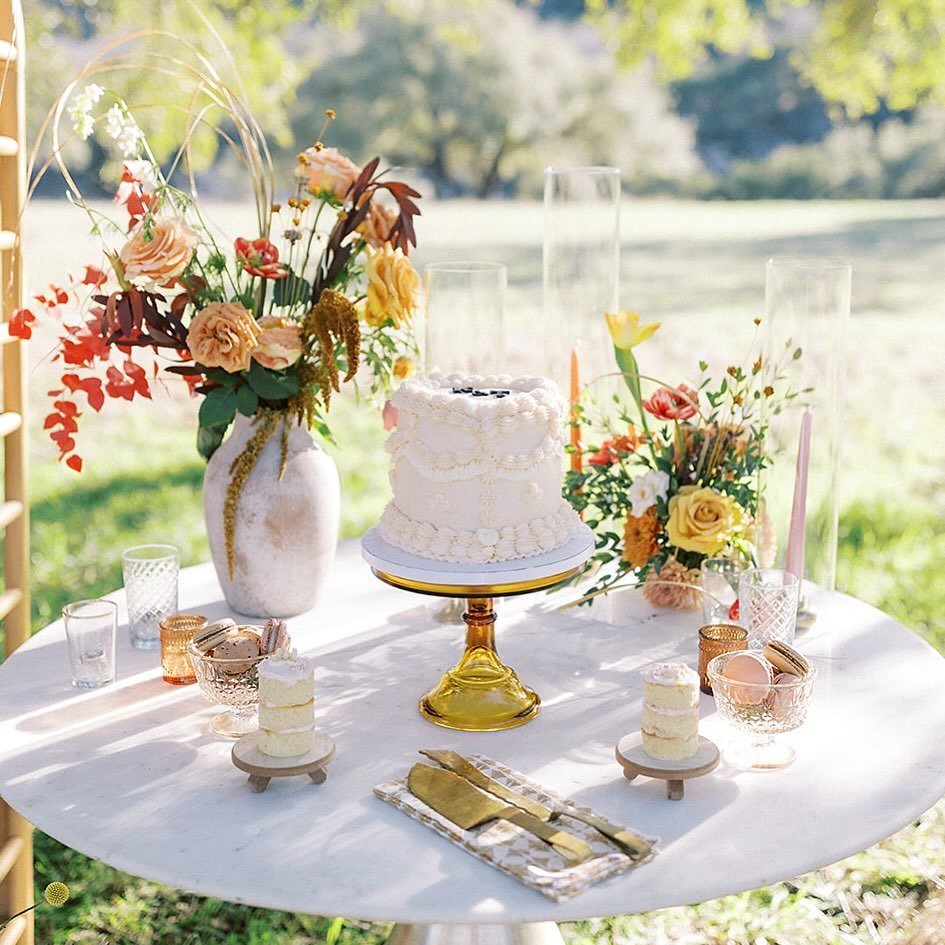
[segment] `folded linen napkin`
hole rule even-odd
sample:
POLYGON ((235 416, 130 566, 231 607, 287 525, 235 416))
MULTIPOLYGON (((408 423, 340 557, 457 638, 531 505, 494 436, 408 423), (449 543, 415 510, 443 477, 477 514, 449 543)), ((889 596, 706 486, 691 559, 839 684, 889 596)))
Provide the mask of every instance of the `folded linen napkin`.
MULTIPOLYGON (((571 866, 553 849, 534 835, 509 822, 499 820, 465 831, 411 794, 404 778, 382 784, 374 788, 375 795, 464 848, 475 856, 556 901, 565 902, 591 885, 646 862, 656 854, 657 838, 643 837, 653 845, 650 855, 640 860, 633 860, 592 827, 563 814, 556 822, 561 828, 589 844, 595 855, 579 864, 571 866)), ((469 754, 467 759, 486 775, 529 798, 551 807, 573 807, 583 812, 590 812, 491 758, 480 754, 469 754)))

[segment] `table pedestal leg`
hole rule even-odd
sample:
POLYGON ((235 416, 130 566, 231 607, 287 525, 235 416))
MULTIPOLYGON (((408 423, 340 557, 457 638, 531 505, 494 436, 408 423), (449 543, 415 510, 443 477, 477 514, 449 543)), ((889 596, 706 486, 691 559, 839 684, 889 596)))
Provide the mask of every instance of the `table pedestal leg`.
POLYGON ((552 922, 529 923, 505 925, 439 924, 396 924, 386 945, 563 945, 563 939, 556 923, 552 922))
POLYGON ((420 703, 420 712, 428 720, 448 728, 470 731, 493 731, 511 728, 523 724, 536 716, 540 708, 540 699, 536 693, 522 684, 515 672, 500 660, 495 647, 494 631, 496 616, 491 598, 469 598, 463 619, 467 625, 465 652, 458 664, 444 675, 437 686, 423 697, 420 703))

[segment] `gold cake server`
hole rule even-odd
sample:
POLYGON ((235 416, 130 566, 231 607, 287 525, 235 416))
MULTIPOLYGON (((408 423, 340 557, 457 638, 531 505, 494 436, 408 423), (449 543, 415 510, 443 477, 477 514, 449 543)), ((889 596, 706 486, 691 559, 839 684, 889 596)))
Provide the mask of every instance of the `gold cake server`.
POLYGON ((472 784, 517 807, 544 822, 552 822, 562 815, 578 820, 590 826, 606 837, 634 859, 641 859, 651 853, 651 844, 642 838, 596 815, 579 810, 570 806, 551 808, 527 797, 488 776, 460 754, 452 750, 421 749, 420 753, 436 761, 445 768, 461 776, 472 784))
POLYGON ((538 837, 550 845, 572 865, 579 863, 593 855, 590 847, 580 839, 547 824, 516 807, 504 804, 491 795, 483 793, 463 778, 447 770, 418 763, 411 768, 408 777, 408 786, 411 793, 430 807, 464 830, 498 819, 509 821, 538 837))

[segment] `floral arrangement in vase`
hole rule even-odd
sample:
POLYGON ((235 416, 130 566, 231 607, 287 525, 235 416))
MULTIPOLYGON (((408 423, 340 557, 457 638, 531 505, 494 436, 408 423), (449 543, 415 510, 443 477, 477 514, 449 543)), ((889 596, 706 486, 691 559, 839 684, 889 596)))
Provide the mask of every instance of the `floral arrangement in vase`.
POLYGON ((683 383, 672 386, 640 373, 634 350, 659 330, 659 323, 641 325, 639 313, 625 311, 605 316, 613 343, 616 362, 630 395, 629 402, 619 402, 617 413, 592 423, 587 407, 575 404, 573 424, 581 433, 572 437, 572 469, 566 474, 565 495, 595 533, 596 551, 590 563, 596 580, 581 602, 586 602, 626 581, 641 582, 646 599, 656 606, 696 609, 701 605, 700 564, 706 557, 729 557, 754 564, 773 556, 773 535, 764 513, 760 475, 771 459, 765 449, 767 418, 782 411, 799 394, 786 387, 785 368, 789 360, 801 358, 801 350, 787 347, 777 363, 766 363, 761 354, 750 354, 744 365, 730 365, 721 379, 712 379, 707 362, 699 361, 700 378, 694 387, 683 383), (649 397, 644 397, 643 381, 656 385, 649 397), (582 442, 589 434, 599 437, 593 444, 582 442))
MULTIPOLYGON (((135 53, 104 54, 87 66, 57 101, 46 120, 53 139, 53 155, 68 185, 70 201, 85 211, 103 252, 82 274, 35 296, 35 305, 14 313, 10 331, 28 338, 39 315, 56 318, 60 333, 52 358, 62 363, 60 385, 50 392, 51 409, 44 423, 64 462, 77 472, 83 468, 76 437, 83 412, 102 410, 106 401, 151 398, 154 384, 177 380, 199 399, 197 448, 210 461, 237 417, 251 418, 252 432, 230 466, 223 513, 228 577, 233 578, 239 505, 246 482, 269 441, 277 441, 281 452, 279 478, 285 472, 291 431, 298 426, 331 438, 327 418, 334 394, 351 382, 382 403, 394 380, 409 373, 416 350, 411 328, 420 280, 407 255, 416 242, 414 222, 419 194, 405 183, 385 178, 376 157, 362 167, 320 141, 335 113, 329 108, 317 140, 299 154, 294 173, 277 188, 265 136, 241 99, 219 77, 195 48, 188 47, 202 67, 176 65, 181 79, 187 121, 179 151, 163 166, 155 158, 131 105, 95 80, 112 70, 131 68, 135 53), (190 162, 193 136, 210 126, 247 168, 255 200, 256 231, 222 238, 204 216, 190 162), (113 219, 83 198, 62 156, 65 142, 94 135, 120 153, 122 169, 114 200, 118 219, 113 219), (66 117, 72 129, 68 140, 61 142, 59 129, 66 117)), ((164 59, 151 66, 146 56, 133 67, 169 69, 164 59)))

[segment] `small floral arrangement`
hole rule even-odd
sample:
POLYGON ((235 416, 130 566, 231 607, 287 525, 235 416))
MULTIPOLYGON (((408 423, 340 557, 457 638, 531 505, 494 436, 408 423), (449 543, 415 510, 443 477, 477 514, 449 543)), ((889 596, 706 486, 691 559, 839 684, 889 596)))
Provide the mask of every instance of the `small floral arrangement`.
MULTIPOLYGON (((265 137, 243 103, 192 49, 204 68, 180 67, 181 82, 192 86, 182 147, 165 168, 156 160, 128 102, 90 79, 110 70, 130 68, 128 53, 93 61, 63 93, 47 120, 53 135, 53 156, 69 185, 71 199, 89 215, 92 233, 102 241, 102 256, 81 275, 35 296, 36 305, 15 312, 10 332, 27 339, 39 313, 56 318, 61 331, 52 359, 62 362, 61 384, 50 392, 52 408, 44 423, 63 461, 77 472, 83 467, 75 436, 85 408, 100 412, 107 399, 151 398, 154 384, 176 378, 200 398, 197 447, 206 460, 216 451, 237 414, 255 418, 255 434, 233 466, 225 519, 232 524, 240 490, 264 445, 280 431, 284 466, 290 425, 299 423, 330 437, 326 419, 333 396, 346 383, 359 380, 380 403, 394 380, 409 373, 416 350, 411 328, 420 280, 407 255, 416 242, 414 222, 419 194, 405 183, 386 179, 376 158, 361 167, 319 140, 299 154, 293 178, 284 184, 285 199, 275 202, 274 174, 265 137), (191 136, 209 126, 232 148, 249 172, 255 197, 258 231, 222 241, 203 215, 190 162, 191 136), (71 138, 110 140, 124 159, 114 202, 122 218, 114 221, 85 201, 63 161, 59 130, 64 111, 71 122, 71 138)), ((227 549, 232 571, 232 528, 227 529, 227 549)), ((335 115, 329 108, 319 139, 335 115)), ((170 69, 163 59, 153 68, 170 69)))
POLYGON ((777 364, 767 364, 761 355, 750 355, 745 364, 729 366, 721 380, 712 380, 706 361, 699 362, 700 378, 696 386, 670 386, 640 373, 633 349, 657 332, 659 323, 641 325, 639 313, 626 311, 605 316, 614 345, 616 361, 630 394, 630 404, 620 404, 617 416, 591 423, 588 408, 577 404, 573 423, 602 436, 597 444, 569 447, 582 458, 566 477, 565 495, 595 533, 597 550, 590 563, 596 570, 594 587, 581 599, 584 603, 628 578, 643 584, 644 595, 653 605, 692 609, 701 605, 700 564, 706 557, 731 557, 754 563, 773 540, 764 514, 759 476, 770 460, 764 448, 768 417, 779 412, 799 395, 784 386, 786 362, 801 357, 801 350, 788 346, 777 364), (643 381, 658 385, 648 398, 643 398, 643 381))

